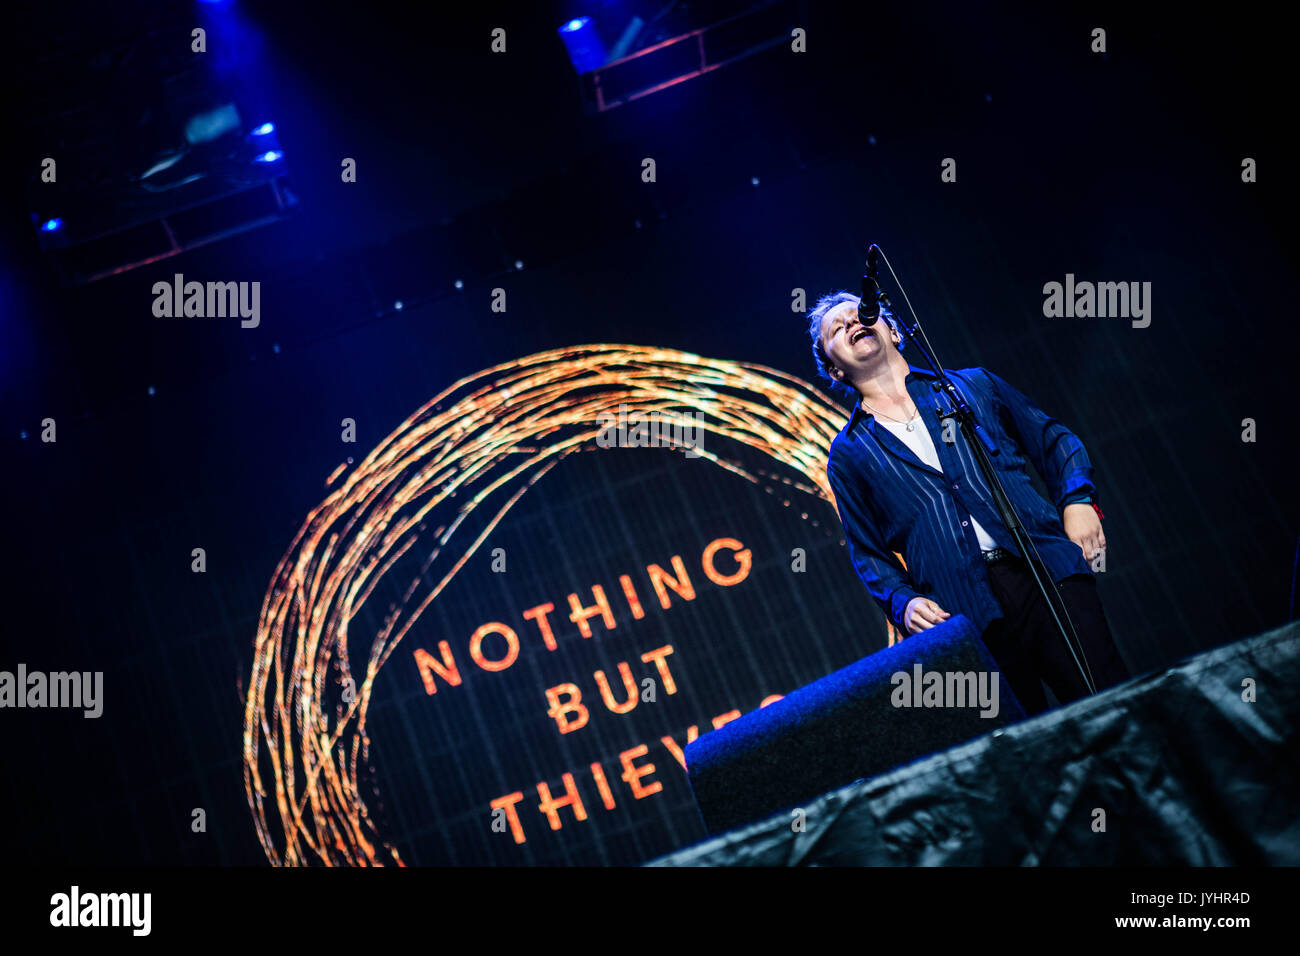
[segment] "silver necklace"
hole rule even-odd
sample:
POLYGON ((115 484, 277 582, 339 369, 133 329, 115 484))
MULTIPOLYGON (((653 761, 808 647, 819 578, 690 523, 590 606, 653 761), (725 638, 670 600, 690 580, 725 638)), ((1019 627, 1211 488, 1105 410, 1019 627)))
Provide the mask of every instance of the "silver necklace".
POLYGON ((905 421, 891 417, 877 410, 863 397, 862 402, 874 413, 897 423, 906 425, 906 430, 910 432, 915 430, 915 422, 919 416, 919 410, 909 419, 905 421))

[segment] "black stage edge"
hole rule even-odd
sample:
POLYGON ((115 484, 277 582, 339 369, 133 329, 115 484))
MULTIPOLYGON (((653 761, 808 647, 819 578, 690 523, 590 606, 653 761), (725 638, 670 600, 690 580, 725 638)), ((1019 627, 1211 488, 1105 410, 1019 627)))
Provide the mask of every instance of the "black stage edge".
POLYGON ((1300 621, 1196 656, 1172 666, 889 772, 823 794, 800 808, 802 816, 788 810, 650 862, 649 866, 935 865, 1162 866, 1300 865, 1300 755, 1295 728, 1300 714, 1300 621))

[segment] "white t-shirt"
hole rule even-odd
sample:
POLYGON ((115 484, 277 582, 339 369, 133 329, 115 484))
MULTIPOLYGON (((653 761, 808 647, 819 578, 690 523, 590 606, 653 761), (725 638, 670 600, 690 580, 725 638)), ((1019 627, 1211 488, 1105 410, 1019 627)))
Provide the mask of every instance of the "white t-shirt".
MULTIPOLYGON (((937 470, 942 470, 933 441, 921 417, 914 420, 914 430, 908 432, 906 424, 888 420, 876 415, 875 422, 887 428, 913 451, 921 461, 937 470)), ((997 547, 996 543, 972 516, 969 520, 983 551, 991 550, 997 547)))

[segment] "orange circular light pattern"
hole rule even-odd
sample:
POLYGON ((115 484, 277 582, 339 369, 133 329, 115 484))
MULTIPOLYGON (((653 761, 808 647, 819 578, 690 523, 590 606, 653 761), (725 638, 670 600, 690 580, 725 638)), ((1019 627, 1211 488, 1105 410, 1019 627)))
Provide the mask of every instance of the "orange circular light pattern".
POLYGON ((574 453, 595 449, 601 415, 689 415, 701 431, 697 454, 757 485, 769 481, 710 449, 724 438, 765 453, 786 471, 788 488, 833 503, 825 472, 829 444, 844 422, 845 412, 824 393, 799 378, 764 366, 712 359, 676 350, 627 345, 587 345, 537 353, 461 379, 416 411, 356 466, 340 465, 326 481, 330 493, 308 516, 276 570, 261 609, 244 720, 244 777, 247 797, 266 856, 275 865, 404 865, 398 849, 383 840, 358 783, 358 766, 370 764, 366 718, 376 676, 400 642, 521 496, 559 461, 574 453), (386 574, 410 581, 369 643, 364 668, 354 674, 350 626, 386 574))

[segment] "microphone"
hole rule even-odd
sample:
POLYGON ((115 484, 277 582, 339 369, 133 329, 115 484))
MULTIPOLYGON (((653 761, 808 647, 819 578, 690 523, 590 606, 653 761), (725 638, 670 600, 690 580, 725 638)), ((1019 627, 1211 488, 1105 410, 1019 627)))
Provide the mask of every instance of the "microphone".
POLYGON ((868 250, 865 273, 862 277, 860 302, 858 309, 859 319, 863 325, 870 325, 878 320, 882 303, 887 309, 889 304, 888 297, 881 289, 877 280, 879 251, 878 246, 873 243, 868 250))

